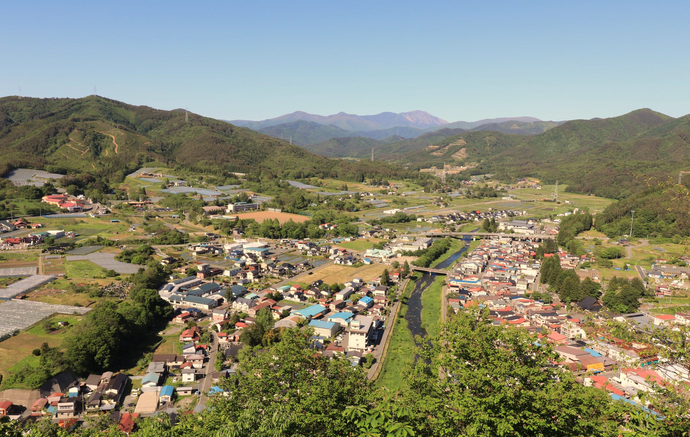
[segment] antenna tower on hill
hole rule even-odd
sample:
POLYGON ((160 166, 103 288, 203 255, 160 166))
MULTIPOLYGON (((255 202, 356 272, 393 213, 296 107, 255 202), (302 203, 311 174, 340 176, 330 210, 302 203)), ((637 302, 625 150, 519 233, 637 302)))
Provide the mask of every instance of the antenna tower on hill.
POLYGON ((188 122, 188 111, 186 107, 185 110, 185 122, 188 122))
POLYGON ((554 201, 558 202, 558 181, 557 179, 555 186, 553 197, 554 197, 554 201))

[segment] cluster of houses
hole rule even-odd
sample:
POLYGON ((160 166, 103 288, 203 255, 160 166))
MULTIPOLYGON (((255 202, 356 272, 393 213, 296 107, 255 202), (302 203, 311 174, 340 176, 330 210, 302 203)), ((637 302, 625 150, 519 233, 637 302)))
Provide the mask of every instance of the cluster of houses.
POLYGON ((417 222, 424 222, 436 224, 445 224, 450 225, 468 222, 477 222, 482 221, 485 219, 493 219, 497 220, 526 215, 526 211, 508 210, 491 210, 483 212, 478 211, 462 212, 452 212, 445 214, 439 214, 427 217, 418 217, 417 222))
MULTIPOLYGON (((538 334, 542 341, 552 343, 560 359, 555 363, 575 373, 583 384, 608 390, 613 397, 642 405, 638 392, 654 390, 655 383, 662 385, 668 380, 690 384, 688 369, 682 366, 661 363, 656 345, 633 342, 614 337, 605 330, 605 322, 611 319, 628 323, 631 328, 648 331, 654 327, 665 327, 672 329, 675 324, 690 324, 690 312, 673 315, 638 313, 617 316, 605 311, 596 299, 588 296, 568 310, 558 305, 544 303, 530 297, 540 268, 540 261, 534 258, 537 245, 531 242, 502 238, 485 241, 457 265, 447 281, 450 293, 448 304, 456 312, 463 308, 474 307, 485 308, 496 325, 521 327, 538 334)), ((556 252, 563 268, 576 269, 580 263, 590 260, 586 257, 579 257, 563 252, 556 252)), ((577 269, 578 274, 599 281, 599 277, 590 271, 577 269)))
POLYGON ((241 242, 223 244, 203 243, 187 248, 194 254, 202 254, 223 255, 225 260, 233 263, 232 267, 223 269, 215 268, 200 263, 197 275, 200 279, 206 279, 221 275, 232 279, 234 283, 245 284, 259 282, 265 277, 270 276, 274 277, 287 278, 311 268, 311 263, 307 260, 302 260, 294 264, 283 262, 279 262, 278 257, 272 254, 271 247, 268 243, 239 241, 241 242))
MULTIPOLYGON (((71 237, 75 236, 74 232, 66 232, 63 230, 47 230, 45 231, 34 232, 24 236, 2 237, 0 235, 0 249, 6 250, 17 249, 22 249, 44 243, 44 242, 47 237, 51 237, 54 239, 58 239, 66 236, 71 237)), ((32 225, 26 224, 22 227, 15 227, 15 229, 20 229, 32 227, 35 228, 40 228, 44 226, 41 224, 32 225)), ((16 223, 20 223, 21 221, 15 222, 16 223)))
MULTIPOLYGON (((124 398, 129 379, 127 375, 120 373, 106 372, 100 375, 91 375, 84 381, 75 381, 68 385, 64 392, 54 392, 48 396, 37 399, 30 407, 30 416, 37 417, 51 416, 60 421, 78 418, 88 413, 106 413, 115 411, 124 398)), ((9 415, 11 418, 17 407, 9 401, 0 402, 0 416, 9 415)))
POLYGON ((331 356, 335 353, 346 355, 356 362, 367 352, 371 350, 373 341, 384 322, 390 303, 387 297, 388 288, 375 281, 367 283, 358 277, 344 284, 344 289, 333 292, 320 286, 324 283, 319 280, 306 289, 298 285, 275 287, 256 294, 237 284, 229 289, 234 298, 230 303, 213 311, 212 322, 221 330, 232 313, 244 314, 244 318, 236 322, 228 332, 222 332, 218 334, 220 346, 226 349, 239 341, 243 329, 256 322, 256 314, 263 309, 268 309, 275 320, 275 328, 290 328, 308 326, 314 330, 314 345, 325 354, 331 356), (334 339, 325 347, 326 339, 334 339))
POLYGON ((175 308, 193 308, 201 310, 210 310, 220 305, 225 300, 225 289, 221 284, 213 282, 205 282, 197 276, 191 276, 174 280, 162 286, 159 292, 159 296, 175 308))
POLYGON ((54 194, 50 195, 43 196, 42 201, 44 203, 55 206, 59 208, 68 212, 79 212, 85 209, 83 208, 87 202, 83 196, 69 196, 65 194, 54 194))

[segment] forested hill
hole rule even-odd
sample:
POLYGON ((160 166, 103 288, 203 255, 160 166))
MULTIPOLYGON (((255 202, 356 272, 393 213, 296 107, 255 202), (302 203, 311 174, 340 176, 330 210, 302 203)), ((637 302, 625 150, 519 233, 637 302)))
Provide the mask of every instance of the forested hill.
POLYGON ((426 149, 418 150, 398 159, 401 163, 416 167, 447 164, 466 164, 472 167, 466 174, 493 173, 507 180, 513 177, 534 176, 551 183, 557 181, 568 185, 569 190, 620 199, 646 189, 648 179, 666 180, 671 176, 677 177, 678 171, 690 169, 690 115, 675 119, 648 109, 642 109, 617 117, 602 119, 568 121, 541 134, 530 136, 511 135, 492 131, 470 132, 445 138, 426 149))
POLYGON ((172 166, 181 166, 201 171, 268 172, 280 177, 322 176, 348 179, 359 178, 363 175, 402 176, 412 174, 398 166, 367 162, 353 163, 331 160, 311 153, 287 142, 221 121, 178 110, 170 111, 157 110, 144 106, 135 106, 97 96, 91 96, 80 99, 43 99, 10 97, 0 98, 0 176, 13 167, 27 167, 63 173, 86 173, 118 179, 147 162, 155 161, 172 166))

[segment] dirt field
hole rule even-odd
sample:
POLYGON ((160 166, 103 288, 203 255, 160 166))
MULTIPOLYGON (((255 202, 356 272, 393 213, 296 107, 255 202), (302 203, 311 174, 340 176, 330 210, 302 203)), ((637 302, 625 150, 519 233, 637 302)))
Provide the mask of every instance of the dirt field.
POLYGON ((286 213, 280 213, 274 212, 263 211, 259 212, 241 213, 236 215, 241 219, 253 219, 260 223, 267 219, 277 219, 282 224, 287 222, 291 219, 296 223, 308 221, 309 217, 301 215, 286 213))
POLYGON ((5 260, 0 262, 0 267, 5 268, 31 267, 37 267, 38 263, 37 259, 34 261, 14 260, 5 260))
POLYGON ((384 264, 371 264, 373 265, 364 266, 357 268, 351 266, 337 265, 331 265, 313 270, 313 275, 305 276, 309 281, 315 281, 320 279, 329 284, 336 282, 343 283, 358 277, 366 281, 379 277, 382 272, 385 268, 391 269, 391 267, 384 264))
POLYGON ((56 258, 46 259, 43 263, 43 273, 47 275, 53 275, 64 274, 64 258, 56 258))

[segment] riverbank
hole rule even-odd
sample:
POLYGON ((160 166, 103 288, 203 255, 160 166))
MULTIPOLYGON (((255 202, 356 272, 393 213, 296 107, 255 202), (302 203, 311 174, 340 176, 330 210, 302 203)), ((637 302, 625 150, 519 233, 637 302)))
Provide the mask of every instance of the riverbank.
POLYGON ((421 312, 422 328, 425 330, 427 335, 433 337, 440 333, 442 302, 442 291, 445 284, 445 277, 441 276, 437 276, 431 286, 422 293, 421 300, 422 307, 421 312))
MULTIPOLYGON (((409 281, 400 298, 400 307, 381 372, 376 382, 377 386, 385 387, 394 392, 406 386, 406 373, 414 363, 416 346, 415 341, 415 336, 425 337, 437 335, 440 330, 442 306, 442 291, 445 284, 445 277, 428 274, 422 275, 417 273, 414 279, 409 281)), ((453 250, 450 250, 435 263, 435 268, 444 269, 453 265, 467 249, 467 240, 454 240, 453 250)))
POLYGON ((400 297, 400 306, 391 337, 380 374, 376 381, 376 386, 385 387, 392 391, 396 391, 402 389, 404 385, 404 373, 405 369, 409 369, 413 363, 414 357, 413 353, 414 349, 414 339, 408 327, 408 322, 405 318, 408 308, 407 303, 412 292, 416 285, 417 280, 410 280, 400 297))

